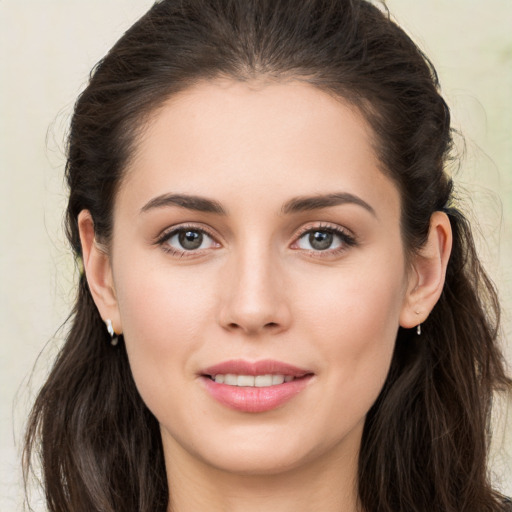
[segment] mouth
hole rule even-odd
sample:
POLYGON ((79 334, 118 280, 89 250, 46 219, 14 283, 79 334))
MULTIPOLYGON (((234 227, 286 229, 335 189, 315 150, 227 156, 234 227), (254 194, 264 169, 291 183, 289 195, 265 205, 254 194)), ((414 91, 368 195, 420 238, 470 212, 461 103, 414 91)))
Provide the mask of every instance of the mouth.
POLYGON ((288 383, 298 379, 302 379, 311 373, 300 377, 290 375, 278 374, 250 375, 240 375, 227 373, 229 374, 205 375, 204 376, 209 378, 216 383, 221 384, 225 384, 230 386, 245 387, 255 387, 259 388, 264 387, 268 387, 280 385, 284 383, 288 383))
POLYGON ((309 376, 313 375, 312 371, 286 363, 274 360, 262 360, 254 362, 245 361, 246 360, 231 360, 220 363, 205 369, 201 374, 206 377, 217 383, 240 387, 267 387, 279 385, 309 376))
POLYGON ((308 370, 273 360, 258 361, 253 363, 241 360, 233 360, 224 362, 204 370, 200 375, 201 379, 208 394, 223 406, 243 412, 258 413, 269 411, 281 407, 307 388, 315 374, 308 370))

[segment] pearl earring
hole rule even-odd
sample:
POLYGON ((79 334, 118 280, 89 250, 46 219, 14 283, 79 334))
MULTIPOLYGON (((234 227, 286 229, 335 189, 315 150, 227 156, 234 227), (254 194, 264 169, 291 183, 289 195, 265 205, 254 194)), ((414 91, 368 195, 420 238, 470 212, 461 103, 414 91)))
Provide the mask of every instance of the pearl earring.
POLYGON ((418 324, 416 328, 416 332, 418 336, 420 336, 422 331, 421 330, 421 324, 418 324))

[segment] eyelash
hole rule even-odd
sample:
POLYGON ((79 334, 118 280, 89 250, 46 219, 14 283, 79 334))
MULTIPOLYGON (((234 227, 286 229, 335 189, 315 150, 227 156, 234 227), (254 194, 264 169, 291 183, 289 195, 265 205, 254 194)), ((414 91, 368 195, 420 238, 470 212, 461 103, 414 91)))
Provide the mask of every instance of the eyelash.
MULTIPOLYGON (((326 257, 332 257, 341 254, 349 248, 357 245, 357 241, 355 237, 342 228, 336 226, 323 224, 312 226, 310 225, 302 228, 295 236, 292 246, 293 249, 310 253, 319 258, 326 257), (341 246, 335 249, 317 250, 302 249, 293 247, 306 235, 315 232, 321 232, 331 234, 339 238, 341 242, 341 246)), ((214 243, 220 245, 216 240, 215 236, 208 230, 203 227, 191 224, 189 225, 179 225, 163 232, 155 241, 155 245, 159 245, 163 251, 174 256, 183 257, 191 257, 198 256, 208 249, 188 250, 180 250, 170 246, 167 242, 173 237, 180 233, 187 231, 191 231, 203 234, 210 238, 214 243)))
POLYGON ((340 239, 341 243, 340 247, 334 249, 318 250, 311 250, 298 248, 294 250, 299 250, 307 252, 318 258, 323 258, 334 257, 339 255, 346 251, 351 247, 357 246, 358 243, 356 238, 345 229, 331 224, 321 224, 317 225, 309 225, 302 228, 295 237, 294 245, 298 244, 301 239, 306 235, 312 233, 319 232, 332 234, 340 239))
POLYGON ((214 235, 204 228, 191 224, 189 225, 185 224, 183 225, 176 226, 165 231, 156 239, 155 244, 160 246, 163 251, 174 256, 183 257, 192 257, 200 255, 207 249, 189 250, 180 250, 173 247, 167 243, 172 237, 182 232, 190 231, 200 233, 210 238, 214 243, 218 244, 214 235))

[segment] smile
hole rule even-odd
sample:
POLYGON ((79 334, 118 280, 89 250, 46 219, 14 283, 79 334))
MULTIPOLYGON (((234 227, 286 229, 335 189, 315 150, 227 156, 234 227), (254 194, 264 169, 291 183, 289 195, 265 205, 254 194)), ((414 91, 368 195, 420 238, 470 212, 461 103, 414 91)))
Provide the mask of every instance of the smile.
POLYGON ((308 370, 277 361, 269 360, 254 362, 249 362, 242 360, 230 360, 205 369, 200 375, 200 379, 208 395, 223 406, 240 412, 261 413, 273 410, 283 406, 308 387, 314 378, 314 373, 308 370))
POLYGON ((278 374, 272 375, 274 374, 256 375, 257 376, 249 375, 223 374, 219 374, 209 377, 217 383, 240 387, 268 387, 282 384, 285 382, 290 382, 296 378, 291 375, 278 374))

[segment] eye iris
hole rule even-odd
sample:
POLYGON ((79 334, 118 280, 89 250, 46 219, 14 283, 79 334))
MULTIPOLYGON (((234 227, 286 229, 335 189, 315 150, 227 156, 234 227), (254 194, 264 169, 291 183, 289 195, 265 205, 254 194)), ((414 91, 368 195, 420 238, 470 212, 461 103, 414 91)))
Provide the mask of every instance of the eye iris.
POLYGON ((333 234, 326 231, 316 231, 309 234, 309 242, 312 247, 317 250, 325 250, 331 247, 333 240, 333 234))
POLYGON ((180 245, 185 249, 189 250, 193 250, 199 248, 203 241, 203 233, 196 231, 183 231, 179 233, 178 237, 180 245))

